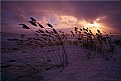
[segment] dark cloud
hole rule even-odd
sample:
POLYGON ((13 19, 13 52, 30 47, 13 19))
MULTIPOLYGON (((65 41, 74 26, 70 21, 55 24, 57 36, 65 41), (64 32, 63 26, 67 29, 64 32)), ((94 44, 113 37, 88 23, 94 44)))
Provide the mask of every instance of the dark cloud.
POLYGON ((63 15, 71 15, 76 17, 80 19, 81 18, 87 19, 88 20, 92 20, 100 16, 107 16, 107 19, 104 21, 107 23, 112 27, 117 28, 119 30, 121 30, 121 23, 120 25, 121 17, 121 2, 119 1, 87 1, 13 1, 9 2, 5 1, 7 2, 2 2, 2 11, 1 15, 2 17, 2 22, 7 23, 7 24, 11 22, 14 23, 12 22, 18 23, 22 22, 26 22, 29 17, 32 16, 37 18, 37 19, 41 18, 47 14, 57 13, 63 15))

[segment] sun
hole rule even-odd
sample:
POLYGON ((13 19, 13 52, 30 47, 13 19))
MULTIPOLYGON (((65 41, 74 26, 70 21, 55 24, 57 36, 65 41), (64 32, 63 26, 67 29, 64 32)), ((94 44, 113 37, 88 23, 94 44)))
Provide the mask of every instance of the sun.
POLYGON ((84 19, 79 20, 78 22, 78 26, 81 28, 90 28, 88 29, 92 30, 92 32, 96 33, 97 31, 97 29, 102 31, 106 31, 104 30, 105 26, 103 23, 99 22, 105 18, 103 17, 99 17, 97 18, 93 21, 88 21, 84 19))

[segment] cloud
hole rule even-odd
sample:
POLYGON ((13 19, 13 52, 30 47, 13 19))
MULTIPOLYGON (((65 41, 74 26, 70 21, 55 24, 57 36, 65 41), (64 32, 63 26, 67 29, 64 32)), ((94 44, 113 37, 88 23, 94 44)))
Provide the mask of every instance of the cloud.
MULTIPOLYGON (((101 22, 108 24, 109 27, 119 29, 117 30, 121 30, 121 23, 120 25, 121 18, 120 13, 121 15, 121 2, 116 1, 116 2, 111 1, 113 2, 100 1, 102 2, 94 1, 90 1, 92 2, 86 1, 10 1, 12 2, 6 1, 7 2, 2 2, 2 14, 1 12, 2 22, 11 25, 15 24, 16 25, 19 23, 27 23, 28 20, 31 16, 37 19, 38 20, 42 21, 43 19, 47 20, 46 19, 50 18, 51 22, 54 23, 59 24, 51 17, 60 16, 72 16, 78 19, 78 20, 83 19, 85 19, 87 21, 93 21, 97 18, 99 17, 106 16, 107 18, 101 22)), ((9 25, 5 25, 7 26, 9 25)))

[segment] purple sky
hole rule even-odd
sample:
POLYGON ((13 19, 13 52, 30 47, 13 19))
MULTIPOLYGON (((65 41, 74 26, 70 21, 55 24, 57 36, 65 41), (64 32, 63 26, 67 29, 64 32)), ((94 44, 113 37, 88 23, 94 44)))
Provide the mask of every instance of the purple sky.
POLYGON ((53 15, 54 13, 60 15, 64 15, 73 16, 79 19, 93 20, 101 16, 106 16, 106 19, 102 22, 105 22, 110 28, 117 29, 116 31, 113 31, 113 33, 120 33, 121 35, 121 1, 102 1, 68 1, 43 1, 45 2, 39 1, 9 1, 11 2, 6 1, 5 3, 5 1, 1 3, 2 8, 1 11, 2 11, 1 16, 2 24, 1 22, 2 28, 2 32, 7 31, 7 32, 9 31, 14 32, 11 30, 18 29, 19 29, 20 26, 17 25, 20 23, 27 23, 27 22, 31 16, 37 19, 37 20, 41 20, 42 18, 47 16, 49 15, 53 15))

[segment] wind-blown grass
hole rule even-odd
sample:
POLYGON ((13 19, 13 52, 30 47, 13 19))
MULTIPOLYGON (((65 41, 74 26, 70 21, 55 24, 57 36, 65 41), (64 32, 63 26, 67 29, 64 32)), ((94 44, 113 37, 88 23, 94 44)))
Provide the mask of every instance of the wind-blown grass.
MULTIPOLYGON (((113 34, 112 36, 110 32, 110 36, 109 34, 104 35, 100 32, 101 31, 97 29, 97 33, 95 34, 93 34, 93 32, 87 28, 85 28, 78 30, 78 28, 75 28, 75 32, 78 33, 78 38, 77 39, 79 44, 81 44, 84 48, 88 49, 88 52, 90 50, 96 53, 93 53, 97 55, 98 53, 99 57, 101 53, 101 56, 105 56, 106 60, 110 58, 112 58, 112 56, 115 52, 115 47, 113 43, 114 40, 111 38, 113 38, 113 34)), ((93 56, 91 53, 88 53, 88 55, 93 56)))
MULTIPOLYGON (((65 46, 70 44, 73 45, 78 45, 86 49, 87 57, 88 59, 96 57, 103 57, 107 60, 109 60, 111 57, 115 62, 115 58, 112 56, 115 54, 115 50, 114 43, 117 44, 121 43, 120 42, 119 40, 113 40, 113 35, 105 33, 105 35, 102 34, 100 30, 97 30, 97 32, 95 35, 90 29, 86 28, 80 28, 75 27, 74 31, 70 31, 70 34, 66 34, 65 32, 58 30, 60 31, 56 30, 50 23, 45 24, 49 27, 49 30, 43 26, 43 25, 38 22, 34 18, 30 17, 31 20, 29 22, 32 26, 37 27, 39 28, 35 31, 30 27, 25 24, 20 24, 18 25, 22 25, 23 28, 27 30, 30 30, 34 36, 33 37, 29 37, 25 34, 21 34, 20 37, 21 38, 6 39, 9 41, 14 42, 20 47, 18 48, 7 49, 10 51, 10 50, 15 51, 20 51, 24 54, 29 54, 25 56, 27 60, 25 61, 21 59, 19 57, 7 52, 9 56, 11 56, 13 59, 5 57, 2 57, 8 60, 2 64, 1 67, 4 70, 1 72, 9 73, 17 76, 12 81, 16 80, 15 81, 22 78, 26 78, 30 80, 35 81, 39 80, 39 81, 44 79, 44 76, 41 75, 41 73, 56 67, 57 68, 61 69, 61 71, 69 64, 69 60, 67 55, 66 48, 65 46), (35 51, 33 53, 32 51, 36 49, 41 50, 42 50, 38 56, 35 51), (16 74, 15 70, 19 72, 19 71, 21 72, 20 74, 18 73, 16 74), (70 35, 74 40, 70 39, 69 38, 70 35), (32 49, 28 51, 27 51, 24 49, 32 49), (15 75, 14 73, 15 71, 15 75), (32 57, 29 57, 30 56, 32 57)), ((6 49, 2 48, 3 51, 6 49)))

